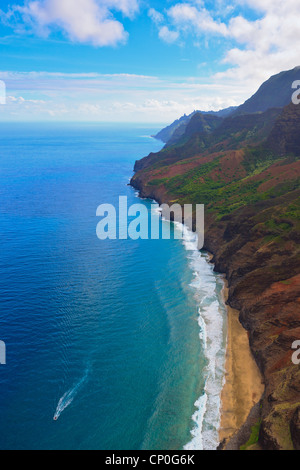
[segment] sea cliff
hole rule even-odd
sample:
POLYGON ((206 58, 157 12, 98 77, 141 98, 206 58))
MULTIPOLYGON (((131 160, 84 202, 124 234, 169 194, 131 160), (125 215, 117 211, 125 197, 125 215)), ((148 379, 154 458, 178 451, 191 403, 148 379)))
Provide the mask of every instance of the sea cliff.
MULTIPOLYGON (((142 197, 149 197, 161 203, 184 203, 205 204, 205 249, 212 253, 216 271, 225 274, 228 282, 228 305, 240 312, 240 322, 248 332, 251 351, 263 377, 264 391, 260 406, 256 410, 256 432, 255 447, 267 450, 287 450, 300 449, 300 368, 292 362, 292 343, 300 338, 300 176, 299 144, 300 126, 300 107, 291 104, 282 109, 276 108, 250 115, 228 117, 221 121, 219 126, 209 132, 197 131, 197 121, 201 121, 197 115, 193 116, 185 135, 177 145, 164 148, 159 154, 151 154, 137 163, 131 185, 139 191, 142 197)), ((230 447, 228 442, 223 444, 223 448, 230 447)), ((244 445, 248 441, 246 432, 244 445)))
MULTIPOLYGON (((229 288, 228 303, 231 307, 240 311, 240 321, 249 334, 250 346, 254 357, 264 378, 265 386, 261 409, 259 442, 264 450, 272 450, 300 448, 299 432, 300 424, 300 371, 298 366, 292 363, 292 343, 300 338, 300 317, 299 313, 300 299, 299 252, 295 253, 295 244, 300 242, 292 237, 284 241, 280 247, 271 241, 265 242, 266 234, 257 227, 258 215, 263 220, 267 220, 269 208, 267 204, 262 203, 258 206, 246 207, 233 214, 218 220, 212 215, 208 213, 206 217, 205 244, 204 248, 212 253, 216 271, 226 274, 229 288)), ((173 198, 164 193, 163 189, 145 186, 140 179, 134 178, 131 183, 145 197, 153 198, 161 203, 171 203, 173 198)))

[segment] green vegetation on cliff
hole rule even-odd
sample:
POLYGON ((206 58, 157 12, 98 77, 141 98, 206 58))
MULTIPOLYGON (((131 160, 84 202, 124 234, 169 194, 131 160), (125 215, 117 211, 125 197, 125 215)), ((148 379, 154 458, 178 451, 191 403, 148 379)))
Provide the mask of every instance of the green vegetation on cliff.
POLYGON ((194 115, 184 134, 175 145, 170 145, 157 154, 152 154, 136 163, 134 176, 131 183, 145 197, 153 198, 161 202, 206 204, 205 248, 213 253, 216 270, 226 273, 229 284, 229 303, 241 311, 241 321, 249 333, 251 347, 264 378, 266 390, 263 398, 260 425, 254 428, 246 447, 252 447, 258 442, 263 449, 281 449, 300 448, 300 407, 298 402, 300 391, 300 369, 292 364, 292 343, 300 338, 300 131, 300 106, 286 103, 288 99, 286 85, 300 73, 300 68, 275 76, 264 84, 257 95, 240 109, 241 114, 223 118, 206 118, 198 114, 194 115), (283 108, 267 108, 275 102, 275 106, 289 104, 283 108), (262 92, 266 94, 266 100, 259 100, 262 92), (254 114, 242 114, 253 108, 254 114), (285 86, 281 94, 277 86, 285 86), (263 112, 257 112, 259 103, 263 112), (272 101, 271 97, 277 93, 277 98, 272 101))

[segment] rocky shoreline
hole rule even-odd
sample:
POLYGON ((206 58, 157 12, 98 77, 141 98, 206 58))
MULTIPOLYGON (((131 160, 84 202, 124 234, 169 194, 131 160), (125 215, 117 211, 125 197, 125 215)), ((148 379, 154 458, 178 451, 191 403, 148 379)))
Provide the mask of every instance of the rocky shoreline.
MULTIPOLYGON (((267 217, 270 204, 261 202, 256 205, 247 206, 219 220, 211 213, 206 214, 205 239, 204 249, 212 253, 216 271, 226 275, 229 290, 228 305, 240 312, 240 322, 248 332, 251 351, 264 379, 265 389, 259 411, 258 445, 264 450, 289 450, 300 449, 300 368, 292 363, 292 343, 300 338, 300 289, 299 258, 294 252, 292 244, 285 244, 280 251, 271 244, 267 245, 261 243, 263 235, 256 229, 258 212, 263 217, 267 217)), ((163 186, 155 187, 147 185, 147 177, 142 171, 131 179, 131 184, 142 196, 154 199, 160 203, 172 203, 172 196, 164 190, 163 186)), ((247 437, 244 429, 243 437, 247 437)))

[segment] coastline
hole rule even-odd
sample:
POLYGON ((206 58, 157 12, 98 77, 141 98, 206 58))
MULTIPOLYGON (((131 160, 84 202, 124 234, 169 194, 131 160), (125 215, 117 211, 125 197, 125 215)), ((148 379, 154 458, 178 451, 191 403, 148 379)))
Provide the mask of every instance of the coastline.
MULTIPOLYGON (((240 446, 247 443, 251 433, 251 428, 259 418, 260 411, 259 404, 262 398, 264 392, 263 377, 256 363, 250 347, 248 332, 244 328, 239 319, 239 311, 234 309, 228 305, 229 291, 228 281, 224 274, 223 279, 222 299, 227 315, 227 342, 225 347, 224 382, 220 395, 220 417, 218 434, 219 436, 219 447, 223 450, 240 450, 240 446)), ((214 264, 214 254, 206 250, 208 264, 214 264)), ((184 221, 183 226, 190 232, 195 233, 191 227, 192 225, 191 221, 184 221)), ((145 199, 150 199, 161 206, 161 201, 145 195, 145 199)), ((136 196, 140 199, 144 199, 140 191, 133 187, 136 192, 136 196)), ((203 405, 200 398, 198 402, 201 410, 203 405)), ((184 449, 190 449, 189 445, 193 443, 193 439, 184 449)))
MULTIPOLYGON (((243 327, 239 320, 239 311, 234 309, 227 304, 228 298, 228 281, 224 279, 223 299, 226 305, 228 314, 227 327, 227 344, 226 351, 225 382, 221 396, 221 424, 219 434, 222 448, 226 450, 226 447, 232 439, 243 427, 251 414, 251 411, 258 406, 264 392, 263 378, 254 358, 250 348, 248 333, 243 327)), ((250 437, 250 433, 244 437, 245 441, 239 443, 237 450, 239 450, 240 445, 245 444, 250 437)))
MULTIPOLYGON (((291 344, 299 339, 299 287, 300 283, 299 263, 297 207, 296 203, 299 192, 298 187, 293 186, 291 192, 255 202, 245 200, 245 204, 225 214, 219 214, 218 208, 207 213, 205 219, 205 243, 203 248, 206 252, 213 253, 212 262, 217 273, 226 274, 229 289, 228 304, 239 312, 239 320, 245 330, 239 330, 246 339, 247 350, 251 344, 250 359, 245 361, 241 368, 248 369, 248 364, 254 360, 263 378, 264 390, 260 403, 252 409, 241 429, 234 434, 234 438, 221 443, 218 448, 232 450, 253 447, 250 443, 260 443, 254 446, 266 450, 292 450, 300 448, 299 366, 293 364, 291 344), (273 228, 265 227, 269 216, 274 220, 274 207, 283 218, 288 207, 295 207, 295 212, 288 213, 288 227, 278 235, 277 221, 273 228)), ((182 205, 185 201, 190 200, 187 191, 183 191, 185 178, 193 174, 189 167, 184 168, 182 152, 177 148, 169 154, 151 154, 135 163, 135 174, 130 183, 142 195, 170 205, 175 201, 182 205), (163 176, 171 179, 178 175, 178 187, 165 187, 163 176), (182 160, 183 166, 176 165, 182 160)), ((236 372, 237 363, 232 359, 236 372)), ((231 379, 227 372, 227 383, 231 379)), ((228 412, 232 412, 232 407, 228 406, 228 412)), ((229 435, 235 430, 236 422, 229 435)), ((224 405, 223 416, 227 412, 224 405)), ((209 167, 205 173, 210 175, 209 167)), ((230 371, 230 364, 225 368, 230 371)), ((228 340, 228 355, 230 349, 228 340)), ((286 113, 291 111, 288 107, 286 113)))
MULTIPOLYGON (((213 333, 209 339, 212 345, 206 352, 206 357, 209 362, 209 366, 213 365, 214 369, 212 374, 214 383, 207 383, 204 391, 204 395, 197 397, 195 404, 196 410, 193 416, 191 417, 195 425, 191 432, 191 439, 184 447, 185 450, 204 450, 203 446, 204 442, 209 445, 209 450, 217 449, 219 442, 219 429, 222 423, 222 400, 221 393, 223 388, 222 383, 222 374, 220 374, 221 368, 226 374, 226 354, 227 346, 224 342, 224 355, 221 361, 217 359, 220 345, 215 343, 216 337, 215 338, 216 325, 212 322, 210 317, 211 313, 210 308, 202 306, 200 301, 199 308, 199 315, 198 324, 200 327, 200 338, 207 342, 207 331, 202 331, 203 325, 213 333), (217 401, 213 403, 212 409, 217 410, 217 417, 209 424, 213 427, 216 424, 215 431, 212 430, 203 432, 203 424, 208 404, 216 399, 216 394, 209 394, 207 388, 215 387, 218 382, 219 391, 217 401)), ((176 227, 181 226, 185 234, 182 240, 186 250, 195 253, 197 257, 201 257, 198 241, 198 233, 192 229, 192 220, 185 220, 181 223, 175 222, 176 227), (189 238, 192 233, 192 239, 189 238)), ((224 296, 224 290, 226 287, 226 279, 219 275, 222 287, 220 303, 222 300, 222 310, 224 307, 223 323, 219 332, 220 336, 220 342, 225 331, 224 326, 226 322, 227 309, 226 300, 224 296)), ((205 265, 211 269, 213 264, 213 254, 206 250, 203 258, 205 265)), ((162 202, 152 197, 143 196, 137 188, 132 187, 135 192, 135 196, 140 199, 149 199, 160 206, 162 202)), ((162 220, 169 221, 162 212, 159 213, 162 220)), ((191 267, 195 275, 197 270, 195 267, 191 267)), ((221 311, 219 308, 219 315, 221 319, 221 311)), ((208 296, 208 291, 203 299, 208 296)))

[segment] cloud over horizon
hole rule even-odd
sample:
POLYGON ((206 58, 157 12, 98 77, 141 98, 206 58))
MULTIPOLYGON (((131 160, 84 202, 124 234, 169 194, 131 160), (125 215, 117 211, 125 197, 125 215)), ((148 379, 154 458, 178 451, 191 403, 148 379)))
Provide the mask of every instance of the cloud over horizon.
POLYGON ((300 62, 300 27, 298 19, 298 0, 233 0, 229 3, 224 0, 175 0, 171 1, 145 0, 13 0, 6 0, 0 10, 0 19, 3 27, 0 45, 3 60, 0 78, 6 81, 8 89, 8 103, 5 109, 1 108, 0 118, 17 116, 31 120, 31 114, 38 119, 71 119, 131 121, 137 120, 154 122, 162 116, 167 122, 198 109, 207 111, 240 104, 252 95, 262 83, 272 75, 296 67, 300 62), (21 70, 36 70, 25 73, 21 70))
POLYGON ((241 103, 247 94, 247 88, 229 85, 225 86, 219 83, 201 83, 195 78, 180 78, 172 80, 151 76, 123 74, 71 74, 40 72, 8 72, 0 72, 0 79, 4 80, 7 86, 8 97, 6 106, 0 106, 0 120, 15 120, 17 115, 19 120, 39 120, 116 122, 149 122, 156 123, 161 120, 166 123, 175 119, 185 113, 190 113, 198 109, 205 111, 221 109, 241 103))

